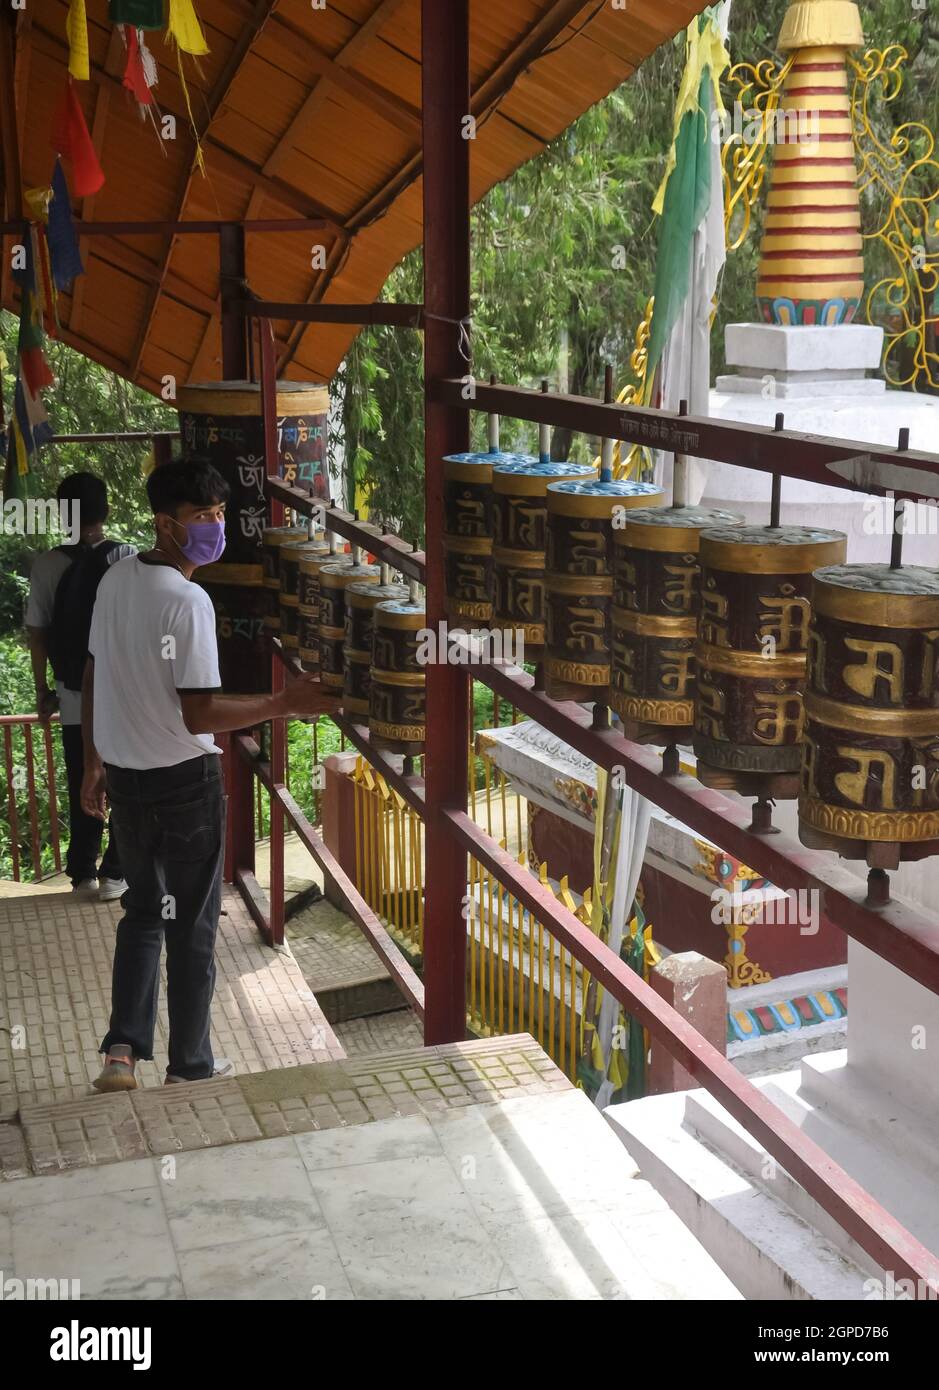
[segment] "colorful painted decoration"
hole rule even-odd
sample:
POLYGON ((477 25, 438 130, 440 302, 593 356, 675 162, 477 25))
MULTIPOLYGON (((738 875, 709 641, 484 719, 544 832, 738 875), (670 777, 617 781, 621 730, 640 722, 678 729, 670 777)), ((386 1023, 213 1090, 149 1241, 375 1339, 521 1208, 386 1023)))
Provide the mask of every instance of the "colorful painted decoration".
POLYGON ((195 56, 203 56, 210 51, 193 5, 193 0, 169 0, 169 8, 168 33, 176 42, 180 50, 195 56))
POLYGON ((108 16, 113 24, 125 24, 134 28, 152 30, 162 29, 165 25, 164 8, 164 0, 109 0, 108 16))
POLYGON ((142 46, 136 29, 128 26, 124 30, 127 52, 127 57, 123 79, 123 86, 131 91, 140 106, 149 106, 152 98, 143 57, 142 46))
POLYGON ((848 52, 864 42, 858 5, 838 0, 804 0, 789 7, 779 39, 779 49, 794 55, 786 80, 781 105, 785 121, 785 138, 775 153, 763 235, 757 291, 760 314, 765 321, 781 324, 834 324, 853 321, 865 290, 858 189, 858 177, 846 64, 848 52))
POLYGON ((105 176, 94 148, 81 106, 74 88, 73 79, 69 77, 61 100, 54 116, 51 140, 52 148, 57 154, 70 161, 72 168, 72 192, 75 197, 84 197, 96 194, 105 183, 105 176))
POLYGON ((57 290, 66 291, 76 277, 84 271, 70 203, 66 179, 61 163, 57 159, 52 178, 52 195, 48 209, 48 223, 46 233, 52 269, 52 279, 57 290))

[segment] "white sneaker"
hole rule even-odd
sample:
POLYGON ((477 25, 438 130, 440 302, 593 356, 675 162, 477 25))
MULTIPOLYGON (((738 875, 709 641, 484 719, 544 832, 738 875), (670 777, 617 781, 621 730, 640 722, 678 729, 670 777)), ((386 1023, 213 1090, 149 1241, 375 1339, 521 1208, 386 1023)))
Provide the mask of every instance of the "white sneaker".
POLYGON ((95 878, 90 878, 73 885, 73 893, 80 894, 86 897, 90 897, 99 892, 99 881, 95 878))
POLYGON ((101 878, 98 883, 98 893, 99 901, 106 902, 117 900, 127 891, 128 885, 125 879, 101 878))

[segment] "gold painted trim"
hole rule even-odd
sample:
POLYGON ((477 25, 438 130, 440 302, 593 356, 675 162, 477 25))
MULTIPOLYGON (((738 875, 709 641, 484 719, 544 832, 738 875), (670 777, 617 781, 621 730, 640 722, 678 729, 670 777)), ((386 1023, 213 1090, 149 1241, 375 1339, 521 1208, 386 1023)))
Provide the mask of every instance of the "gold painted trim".
POLYGON ((669 701, 627 696, 614 689, 611 693, 610 702, 613 709, 623 720, 634 720, 658 725, 689 728, 693 725, 694 709, 694 701, 686 700, 669 701))
POLYGON ((474 602, 447 598, 445 605, 447 614, 450 618, 473 621, 490 621, 492 616, 492 604, 488 602, 474 602))
POLYGON ((718 523, 704 521, 700 527, 681 528, 664 526, 658 527, 650 523, 633 523, 627 517, 625 526, 614 529, 614 542, 621 547, 679 555, 689 553, 698 554, 701 530, 718 523))
POLYGON ((344 641, 345 635, 345 631, 344 627, 335 627, 328 625, 320 624, 319 629, 319 636, 322 640, 329 641, 344 641))
POLYGON ((398 742, 423 742, 425 738, 425 726, 421 725, 411 726, 387 724, 369 718, 369 731, 371 735, 398 742))
POLYGON ((590 688, 608 686, 610 682, 611 670, 609 663, 595 665, 566 660, 549 656, 545 662, 546 674, 561 682, 590 688))
POLYGON ((813 580, 811 601, 814 613, 858 626, 913 629, 939 627, 939 595, 918 595, 868 591, 828 583, 816 576, 813 580))
POLYGON ((788 653, 778 654, 774 657, 764 657, 759 653, 719 647, 700 641, 695 644, 695 658, 699 665, 699 669, 733 675, 756 680, 795 679, 805 678, 808 657, 803 653, 788 653))
MULTIPOLYGON (((217 383, 193 383, 178 389, 176 405, 177 411, 198 415, 213 415, 225 417, 263 417, 261 387, 246 383, 224 389, 217 383)), ((295 418, 304 415, 326 415, 329 410, 329 393, 326 385, 300 384, 298 390, 288 390, 281 384, 277 391, 276 412, 279 417, 295 418)))
POLYGON ((455 462, 444 460, 443 465, 443 477, 445 481, 464 481, 484 485, 492 483, 493 463, 475 463, 455 462))
MULTIPOLYGON (((301 557, 299 567, 300 573, 317 577, 324 566, 331 563, 342 563, 343 559, 342 555, 338 553, 328 554, 323 555, 301 557)), ((349 561, 351 568, 351 555, 349 561)))
POLYGON ((568 473, 546 474, 515 472, 500 473, 497 469, 493 473, 493 491, 501 496, 528 496, 545 497, 549 484, 571 481, 587 483, 597 479, 597 473, 585 465, 578 465, 577 470, 568 473))
POLYGON ((915 843, 939 838, 939 811, 876 812, 831 806, 817 798, 802 796, 799 801, 799 818, 804 825, 846 839, 882 842, 915 843))
POLYGON ((845 562, 847 548, 847 536, 840 536, 836 539, 798 545, 776 544, 745 544, 737 542, 711 540, 702 534, 699 556, 702 569, 712 569, 725 572, 748 574, 758 577, 764 575, 808 574, 817 569, 845 562))
POLYGON ((450 552, 488 556, 492 554, 493 543, 491 537, 461 537, 450 534, 444 534, 443 543, 445 551, 450 552))
POLYGON ((201 567, 195 574, 196 582, 203 584, 236 585, 246 587, 266 587, 262 565, 238 564, 227 564, 223 562, 201 567))
POLYGON ((525 644, 530 644, 534 646, 544 646, 546 634, 545 623, 522 623, 510 615, 506 616, 494 614, 491 620, 492 626, 503 632, 507 632, 521 635, 525 644))
POLYGON ((666 505, 664 492, 643 493, 634 495, 594 494, 585 494, 554 492, 549 488, 546 495, 548 514, 587 519, 611 519, 616 508, 654 508, 666 505))
POLYGON ((360 699, 352 696, 344 691, 342 704, 344 712, 365 715, 367 716, 369 712, 369 701, 360 699))
POLYGON ((384 609, 380 603, 374 610, 374 623, 380 627, 398 630, 420 631, 427 626, 427 619, 425 611, 401 613, 384 609))
POLYGON ((377 566, 374 574, 355 572, 356 567, 351 565, 333 568, 324 567, 319 574, 320 589, 343 589, 355 582, 360 582, 368 584, 379 584, 381 579, 380 570, 377 566))
POLYGON ((698 626, 697 619, 654 615, 627 610, 614 606, 612 610, 612 619, 613 625, 638 636, 660 637, 672 639, 693 638, 697 636, 698 626))
POLYGON ((372 673, 372 683, 396 687, 420 688, 425 685, 425 673, 399 672, 376 669, 372 673))
POLYGON ((279 602, 281 606, 291 608, 299 608, 299 600, 297 596, 280 591, 279 596, 279 602))
POLYGON ((868 708, 841 702, 808 690, 803 698, 806 716, 827 727, 849 731, 899 739, 920 737, 926 735, 939 735, 939 708, 914 710, 898 708, 886 709, 868 708))
POLYGON ((346 662, 356 665, 371 665, 371 652, 361 650, 352 648, 347 645, 343 647, 343 655, 346 662))
POLYGON ((545 576, 546 587, 548 591, 567 595, 610 596, 613 591, 613 579, 597 576, 572 576, 548 571, 545 576))
POLYGON ((527 551, 517 550, 505 547, 493 546, 493 557, 496 565, 500 566, 537 571, 545 570, 545 553, 537 551, 527 551))

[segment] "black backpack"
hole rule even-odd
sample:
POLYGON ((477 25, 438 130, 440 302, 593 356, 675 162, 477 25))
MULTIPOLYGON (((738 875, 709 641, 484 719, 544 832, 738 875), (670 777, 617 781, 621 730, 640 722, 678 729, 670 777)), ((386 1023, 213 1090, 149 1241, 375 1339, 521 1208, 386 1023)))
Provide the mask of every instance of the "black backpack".
POLYGON ((56 588, 49 636, 48 653, 55 679, 71 691, 80 691, 87 657, 92 615, 98 586, 108 568, 111 555, 120 543, 112 540, 106 540, 95 546, 82 543, 57 547, 70 558, 69 567, 63 574, 56 588))

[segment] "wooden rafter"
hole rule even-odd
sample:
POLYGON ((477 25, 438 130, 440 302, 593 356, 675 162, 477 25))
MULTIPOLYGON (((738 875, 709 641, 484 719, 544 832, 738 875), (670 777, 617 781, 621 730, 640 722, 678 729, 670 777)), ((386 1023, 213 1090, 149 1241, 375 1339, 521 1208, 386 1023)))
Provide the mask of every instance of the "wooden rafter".
MULTIPOLYGON (((16 13, 0 13, 0 149, 3 171, 3 196, 7 217, 11 219, 23 217, 20 141, 17 105, 17 42, 16 13)), ((5 239, 0 238, 0 309, 9 299, 10 258, 7 254, 5 239)))
MULTIPOLYGON (((523 41, 510 49, 476 89, 471 98, 471 112, 479 122, 538 57, 543 53, 586 6, 586 0, 553 0, 528 32, 523 41)), ((420 146, 391 179, 365 201, 347 221, 347 229, 353 234, 382 215, 401 192, 419 177, 423 168, 423 154, 420 146)), ((282 371, 295 355, 309 326, 299 323, 290 334, 286 351, 280 365, 282 371)), ((320 302, 328 291, 331 276, 322 272, 308 302, 320 302)))
MULTIPOLYGON (((193 142, 193 158, 181 182, 172 221, 182 221, 196 171, 195 155, 198 146, 208 135, 212 124, 224 105, 256 38, 264 29, 281 0, 256 0, 249 23, 244 27, 206 100, 204 116, 198 125, 193 142)), ((159 304, 162 290, 178 240, 172 236, 166 249, 161 277, 153 290, 132 358, 132 375, 137 377, 159 304)))
MULTIPOLYGON (((274 176, 281 174, 294 148, 300 145, 310 130, 317 114, 329 95, 329 81, 322 75, 263 167, 264 174, 274 176)), ((344 68, 351 64, 401 7, 405 0, 381 0, 369 17, 349 39, 333 60, 338 67, 344 68)))

